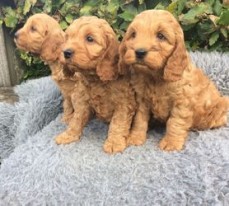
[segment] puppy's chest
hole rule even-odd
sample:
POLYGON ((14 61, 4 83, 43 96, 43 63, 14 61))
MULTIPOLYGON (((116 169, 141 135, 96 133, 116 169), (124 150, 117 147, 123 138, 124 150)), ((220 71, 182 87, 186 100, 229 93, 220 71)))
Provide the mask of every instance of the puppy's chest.
POLYGON ((157 120, 165 121, 168 119, 172 105, 173 101, 171 97, 171 92, 167 86, 162 84, 149 84, 147 88, 147 96, 149 97, 150 103, 150 108, 154 118, 159 119, 157 120))
POLYGON ((62 93, 66 94, 71 93, 74 89, 76 82, 76 80, 71 77, 73 77, 73 73, 71 76, 64 73, 64 68, 62 66, 58 65, 53 65, 52 68, 52 79, 56 82, 60 89, 62 93))
POLYGON ((106 121, 110 121, 112 117, 114 112, 119 109, 123 109, 124 110, 124 112, 127 107, 131 107, 131 105, 135 105, 134 92, 127 79, 120 79, 115 81, 111 81, 107 83, 99 83, 91 84, 90 87, 90 105, 96 114, 96 116, 106 121))
POLYGON ((106 121, 110 121, 111 118, 113 113, 114 107, 114 106, 111 100, 111 95, 109 89, 110 88, 106 86, 108 85, 102 84, 91 84, 90 89, 90 98, 89 103, 91 107, 95 113, 97 117, 106 121))

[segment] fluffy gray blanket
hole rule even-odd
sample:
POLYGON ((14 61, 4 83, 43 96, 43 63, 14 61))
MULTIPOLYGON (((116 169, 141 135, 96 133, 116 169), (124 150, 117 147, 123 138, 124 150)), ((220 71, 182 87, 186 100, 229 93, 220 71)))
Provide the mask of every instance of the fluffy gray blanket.
MULTIPOLYGON (((118 205, 151 205, 180 206, 189 205, 205 206, 229 205, 229 126, 218 129, 198 132, 190 132, 189 137, 184 150, 180 152, 164 152, 158 149, 158 143, 162 136, 165 128, 155 128, 149 131, 149 138, 144 146, 127 148, 122 154, 110 155, 103 152, 102 147, 107 131, 107 125, 97 120, 92 120, 85 129, 81 142, 58 146, 54 143, 54 137, 65 129, 65 125, 60 121, 62 113, 62 98, 55 84, 49 77, 28 81, 14 89, 21 99, 16 105, 0 104, 0 155, 1 159, 0 178, 0 206, 15 205, 99 205, 111 206, 118 205)), ((193 53, 192 57, 198 66, 203 68, 210 78, 215 81, 219 89, 224 93, 228 92, 229 86, 229 54, 211 53, 193 53)))

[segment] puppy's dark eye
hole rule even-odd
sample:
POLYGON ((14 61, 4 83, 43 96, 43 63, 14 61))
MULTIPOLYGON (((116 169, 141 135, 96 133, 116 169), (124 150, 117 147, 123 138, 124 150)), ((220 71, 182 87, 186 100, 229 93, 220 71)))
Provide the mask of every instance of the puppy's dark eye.
POLYGON ((92 37, 88 35, 86 38, 87 41, 89 42, 93 42, 94 41, 93 37, 92 37))
POLYGON ((32 32, 36 31, 36 28, 33 26, 32 25, 30 29, 32 32))
POLYGON ((157 32, 157 38, 161 40, 166 40, 166 38, 163 34, 159 32, 158 34, 157 32))
POLYGON ((135 38, 136 36, 136 32, 132 32, 130 36, 131 38, 135 38))

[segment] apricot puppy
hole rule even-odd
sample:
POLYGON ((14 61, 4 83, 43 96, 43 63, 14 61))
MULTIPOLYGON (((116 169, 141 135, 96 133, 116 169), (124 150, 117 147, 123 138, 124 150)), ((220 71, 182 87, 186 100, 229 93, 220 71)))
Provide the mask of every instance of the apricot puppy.
POLYGON ((94 17, 81 17, 73 22, 66 30, 66 40, 63 49, 63 53, 61 62, 73 71, 77 73, 78 79, 73 93, 71 97, 72 99, 74 110, 74 114, 66 131, 59 135, 56 139, 57 144, 66 144, 79 140, 84 127, 88 122, 90 118, 93 114, 99 118, 107 122, 110 122, 108 136, 104 145, 104 151, 109 153, 122 152, 126 147, 126 138, 128 137, 130 128, 136 105, 133 88, 130 85, 130 80, 128 75, 124 76, 118 76, 118 48, 119 44, 113 30, 105 20, 94 17))
POLYGON ((63 70, 63 66, 59 62, 59 57, 61 53, 61 46, 64 42, 64 33, 56 20, 50 16, 46 14, 40 13, 41 14, 36 14, 30 17, 22 28, 16 32, 14 40, 18 48, 23 50, 29 52, 39 55, 40 58, 48 64, 50 68, 52 73, 52 77, 59 87, 64 98, 64 112, 63 121, 68 122, 72 115, 73 111, 71 100, 69 95, 74 85, 75 80, 71 77, 74 75, 66 70, 68 69, 63 70))
POLYGON ((227 113, 229 106, 229 101, 227 97, 221 95, 213 83, 204 75, 202 71, 193 65, 185 48, 183 31, 175 18, 169 12, 160 10, 148 10, 137 15, 129 26, 120 47, 120 59, 119 64, 122 71, 124 72, 128 70, 132 70, 132 84, 137 94, 137 98, 138 108, 133 123, 132 129, 127 141, 131 145, 140 145, 145 142, 150 114, 156 119, 166 123, 166 132, 160 143, 159 147, 163 150, 171 151, 182 149, 190 129, 201 129, 216 128, 225 125, 227 121, 227 113))

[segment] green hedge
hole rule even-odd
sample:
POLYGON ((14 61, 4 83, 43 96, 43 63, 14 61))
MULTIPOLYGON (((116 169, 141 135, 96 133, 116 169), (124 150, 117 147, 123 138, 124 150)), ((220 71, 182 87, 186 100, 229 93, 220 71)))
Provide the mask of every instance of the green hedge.
MULTIPOLYGON (((219 0, 207 0, 203 1, 199 0, 119 0, 38 0, 5 0, 6 3, 1 3, 0 16, 0 23, 11 29, 11 32, 15 32, 26 20, 30 16, 35 13, 44 12, 54 17, 59 21, 62 28, 66 29, 73 20, 83 15, 95 15, 105 19, 109 22, 116 32, 119 38, 121 39, 128 25, 137 13, 147 9, 162 9, 167 10, 174 14, 179 21, 185 33, 186 45, 189 50, 208 50, 229 51, 229 43, 228 39, 229 33, 229 6, 219 0)), ((39 60, 28 55, 28 54, 19 52, 20 57, 25 61, 28 66, 24 74, 24 79, 32 77, 42 76, 48 74, 47 70, 41 69, 45 67, 39 60)))

